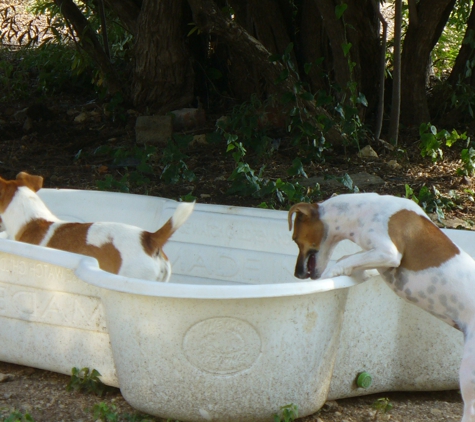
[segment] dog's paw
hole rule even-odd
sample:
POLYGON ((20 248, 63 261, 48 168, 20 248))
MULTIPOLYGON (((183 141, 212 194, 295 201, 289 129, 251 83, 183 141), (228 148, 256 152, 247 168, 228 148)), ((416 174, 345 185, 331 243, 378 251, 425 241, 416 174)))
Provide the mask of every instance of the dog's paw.
POLYGON ((379 275, 379 271, 371 269, 369 270, 363 270, 359 269, 361 270, 354 270, 351 275, 360 280, 364 281, 368 280, 368 279, 379 275))
POLYGON ((337 265, 325 270, 320 278, 324 279, 325 278, 330 278, 337 277, 343 275, 351 275, 351 268, 347 268, 337 265))

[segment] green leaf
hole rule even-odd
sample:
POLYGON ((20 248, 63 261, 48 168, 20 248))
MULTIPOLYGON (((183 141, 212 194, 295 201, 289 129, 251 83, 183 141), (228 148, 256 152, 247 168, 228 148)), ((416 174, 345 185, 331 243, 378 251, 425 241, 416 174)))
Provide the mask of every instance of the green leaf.
POLYGON ((215 68, 211 67, 206 70, 206 74, 210 79, 215 81, 221 79, 223 76, 222 72, 215 68))
POLYGON ((343 15, 346 10, 347 10, 348 6, 346 3, 341 3, 335 7, 335 14, 337 19, 340 19, 343 15))
POLYGON ((360 92, 357 98, 357 102, 363 105, 363 106, 368 107, 368 102, 364 94, 360 92))
POLYGON ((314 96, 310 93, 308 92, 304 92, 300 94, 299 93, 300 98, 301 98, 306 101, 312 101, 314 100, 314 96))
POLYGON ((289 43, 284 52, 284 55, 289 55, 292 50, 294 46, 294 44, 293 43, 289 43))
POLYGON ((347 56, 352 46, 352 43, 344 43, 343 42, 342 47, 344 54, 345 58, 347 56))
POLYGON ((354 192, 358 192, 359 190, 357 186, 355 186, 353 181, 349 175, 345 173, 343 177, 337 179, 341 182, 339 183, 341 183, 351 191, 354 192))
POLYGON ((299 158, 295 158, 292 163, 292 165, 287 172, 289 176, 295 176, 300 175, 306 178, 309 178, 304 170, 303 165, 300 159, 299 158))

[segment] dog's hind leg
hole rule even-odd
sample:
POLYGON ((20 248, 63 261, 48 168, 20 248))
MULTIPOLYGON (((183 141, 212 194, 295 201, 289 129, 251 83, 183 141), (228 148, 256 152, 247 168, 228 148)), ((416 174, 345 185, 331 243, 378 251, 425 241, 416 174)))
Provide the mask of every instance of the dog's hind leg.
POLYGON ((466 329, 465 346, 464 344, 463 356, 460 371, 460 387, 464 404, 464 409, 462 422, 475 422, 475 331, 472 329, 475 328, 475 323, 471 323, 471 329, 466 329))

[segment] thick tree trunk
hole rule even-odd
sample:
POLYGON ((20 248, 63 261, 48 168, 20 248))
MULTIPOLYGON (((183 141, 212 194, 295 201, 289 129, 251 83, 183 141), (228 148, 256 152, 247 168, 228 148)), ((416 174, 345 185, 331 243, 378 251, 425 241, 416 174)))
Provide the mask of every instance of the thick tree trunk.
MULTIPOLYGON (((245 29, 236 22, 224 16, 217 8, 216 4, 211 0, 188 0, 193 13, 194 21, 202 32, 215 34, 222 38, 229 46, 232 50, 236 52, 242 59, 254 64, 267 84, 273 84, 285 69, 282 63, 278 62, 273 62, 269 60, 270 52, 257 40, 247 33, 245 29)), ((289 72, 289 76, 283 81, 279 85, 281 92, 294 92, 297 81, 293 75, 289 72)), ((335 128, 331 128, 326 135, 328 141, 341 144, 342 136, 335 128)), ((304 102, 308 110, 313 113, 317 113, 329 117, 328 113, 324 109, 318 108, 312 103, 304 102)))
MULTIPOLYGON (((337 19, 335 12, 336 3, 332 0, 315 0, 317 8, 323 20, 325 30, 328 35, 328 38, 330 43, 333 61, 334 79, 338 86, 345 92, 352 78, 351 72, 348 63, 348 57, 346 57, 342 46, 347 43, 346 30, 344 22, 344 18, 337 19)), ((352 53, 351 51, 350 51, 350 58, 352 53)))
MULTIPOLYGON (((336 8, 339 3, 333 0, 314 0, 315 5, 318 10, 302 18, 302 31, 310 35, 312 30, 307 28, 308 20, 314 21, 320 16, 323 22, 324 33, 313 33, 313 37, 319 37, 319 41, 328 40, 331 51, 329 52, 321 48, 317 49, 313 47, 315 52, 322 53, 325 60, 324 66, 331 80, 335 81, 342 93, 339 101, 348 101, 350 94, 364 93, 372 110, 375 108, 377 98, 379 43, 379 36, 377 15, 370 0, 346 0, 348 7, 341 18, 337 19, 336 8), (343 44, 352 44, 349 51, 345 56, 343 44)), ((310 47, 309 42, 305 40, 305 52, 310 47)), ((318 20, 314 25, 318 32, 320 27, 318 20)), ((304 0, 303 5, 307 10, 311 10, 304 0)), ((314 57, 312 61, 318 58, 314 57)))
MULTIPOLYGON (((235 20, 240 25, 252 36, 262 44, 270 54, 282 54, 291 41, 286 30, 286 25, 281 10, 277 1, 273 0, 230 0, 229 4, 231 5, 235 12, 235 20)), ((231 50, 229 52, 229 82, 238 98, 247 99, 253 94, 257 94, 262 98, 276 92, 276 88, 274 84, 269 84, 264 81, 260 72, 256 69, 255 64, 248 61, 242 60, 242 56, 231 50)))
POLYGON ((317 8, 315 0, 303 0, 301 8, 299 39, 301 55, 301 65, 307 63, 312 64, 309 70, 307 78, 313 93, 320 90, 327 90, 329 87, 328 82, 328 78, 325 78, 325 74, 329 75, 332 71, 333 67, 328 37, 324 29, 324 23, 317 8))
POLYGON ((430 120, 426 91, 426 82, 427 68, 429 64, 430 53, 438 40, 452 10, 456 0, 421 0, 417 5, 417 12, 418 20, 417 25, 411 20, 404 41, 401 62, 401 122, 407 126, 419 125, 430 120))
POLYGON ((377 102, 377 90, 379 78, 378 75, 380 51, 380 38, 378 20, 377 15, 370 0, 348 0, 348 9, 344 16, 347 24, 347 35, 348 41, 352 43, 352 47, 350 51, 352 60, 355 64, 353 76, 354 80, 357 84, 358 91, 364 94, 368 101, 370 110, 374 110, 377 102))
POLYGON ((473 35, 475 32, 475 2, 472 8, 471 13, 468 19, 464 42, 461 47, 458 54, 450 75, 447 82, 454 87, 460 82, 464 82, 473 86, 475 86, 475 69, 471 68, 471 72, 467 72, 467 62, 471 62, 475 56, 474 42, 473 35))
POLYGON ((105 4, 114 12, 128 31, 134 35, 136 34, 137 28, 137 20, 139 15, 142 2, 141 0, 105 0, 105 4))
POLYGON ((132 84, 132 96, 135 106, 139 108, 148 107, 151 112, 164 113, 190 104, 193 99, 194 75, 189 54, 185 46, 185 40, 186 34, 183 22, 183 11, 184 3, 180 0, 144 0, 138 19, 135 49, 135 65, 132 84))

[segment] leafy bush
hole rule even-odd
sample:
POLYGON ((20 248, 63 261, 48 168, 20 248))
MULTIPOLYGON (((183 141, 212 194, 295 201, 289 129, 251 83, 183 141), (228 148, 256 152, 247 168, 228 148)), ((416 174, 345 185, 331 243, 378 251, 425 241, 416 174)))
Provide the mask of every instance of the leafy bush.
POLYGON ((280 409, 280 414, 275 414, 274 417, 274 422, 291 422, 297 419, 298 417, 298 409, 297 405, 293 404, 288 404, 290 405, 282 406, 280 409))
POLYGON ((459 140, 467 140, 467 136, 466 133, 459 134, 454 128, 451 133, 445 129, 438 131, 436 127, 430 123, 422 123, 419 128, 420 142, 419 146, 421 151, 421 156, 424 157, 429 156, 434 163, 443 158, 442 146, 446 146, 450 147, 459 140))
POLYGON ((157 419, 145 414, 137 413, 132 414, 126 413, 120 414, 117 410, 117 408, 114 404, 108 405, 102 401, 101 403, 95 404, 91 410, 90 410, 93 416, 96 421, 107 422, 120 422, 124 421, 129 422, 151 422, 157 419))
POLYGON ((0 422, 34 422, 34 420, 29 413, 22 414, 24 413, 17 411, 13 411, 12 413, 7 416, 1 417, 0 415, 0 422))
POLYGON ((101 190, 117 190, 123 192, 129 192, 131 186, 146 187, 150 184, 150 180, 147 175, 153 174, 153 169, 149 161, 156 155, 156 148, 148 146, 142 148, 136 146, 130 149, 121 147, 117 148, 104 145, 97 148, 93 154, 100 155, 112 158, 111 168, 117 167, 124 168, 125 172, 119 180, 116 179, 110 174, 105 175, 104 179, 96 182, 97 186, 101 190), (135 170, 128 170, 131 168, 135 168, 135 170))
POLYGON ((163 150, 162 158, 160 162, 164 167, 161 175, 161 179, 170 184, 174 184, 182 180, 191 182, 195 180, 196 176, 188 167, 185 161, 188 157, 183 151, 183 150, 189 143, 192 139, 192 136, 180 135, 175 134, 163 150))
MULTIPOLYGON (((265 165, 261 167, 258 173, 247 163, 243 161, 246 154, 246 150, 235 134, 224 133, 224 136, 227 141, 227 152, 232 154, 235 164, 235 168, 229 178, 232 183, 230 188, 227 193, 248 196, 252 196, 270 201, 270 204, 263 202, 260 206, 265 208, 277 206, 283 206, 286 202, 290 203, 303 202, 310 202, 311 198, 320 194, 319 186, 309 189, 305 188, 297 182, 287 182, 283 181, 279 178, 273 181, 264 178, 265 165)), ((294 176, 300 175, 306 177, 301 161, 298 158, 293 161, 292 167, 288 171, 289 175, 294 176)))
POLYGON ((461 156, 462 168, 457 168, 457 175, 464 175, 470 177, 475 174, 475 149, 471 147, 461 150, 461 156))
POLYGON ((416 195, 412 188, 406 184, 405 186, 406 194, 406 198, 411 199, 418 204, 426 213, 436 213, 437 217, 439 221, 445 217, 444 210, 447 209, 452 209, 458 206, 455 201, 457 200, 457 195, 454 191, 450 191, 450 197, 445 197, 433 186, 431 190, 426 186, 421 187, 418 195, 416 195))
MULTIPOLYGON (((77 36, 65 20, 59 8, 54 2, 46 0, 33 0, 27 10, 35 16, 43 15, 45 19, 41 25, 36 16, 27 22, 17 22, 15 6, 8 6, 0 10, 0 43, 16 42, 23 47, 17 51, 11 51, 5 47, 0 50, 0 86, 6 89, 0 89, 0 100, 31 98, 33 82, 33 92, 37 94, 49 94, 59 91, 65 91, 92 89, 103 90, 103 77, 89 56, 77 48, 77 36)), ((126 31, 120 21, 110 13, 106 13, 107 30, 111 59, 119 69, 131 62, 132 35, 126 31)), ((78 2, 77 5, 88 20, 89 25, 99 34, 101 28, 100 18, 88 2, 78 2)))
POLYGON ((372 404, 372 408, 376 410, 375 418, 374 420, 376 421, 379 413, 384 414, 390 412, 393 408, 393 406, 389 399, 390 398, 379 398, 372 404))
POLYGON ((99 378, 101 375, 97 370, 93 369, 92 371, 87 367, 80 369, 73 367, 72 372, 71 379, 66 388, 68 392, 69 391, 74 391, 86 393, 91 393, 100 396, 100 397, 104 395, 109 391, 111 387, 105 386, 99 378))

